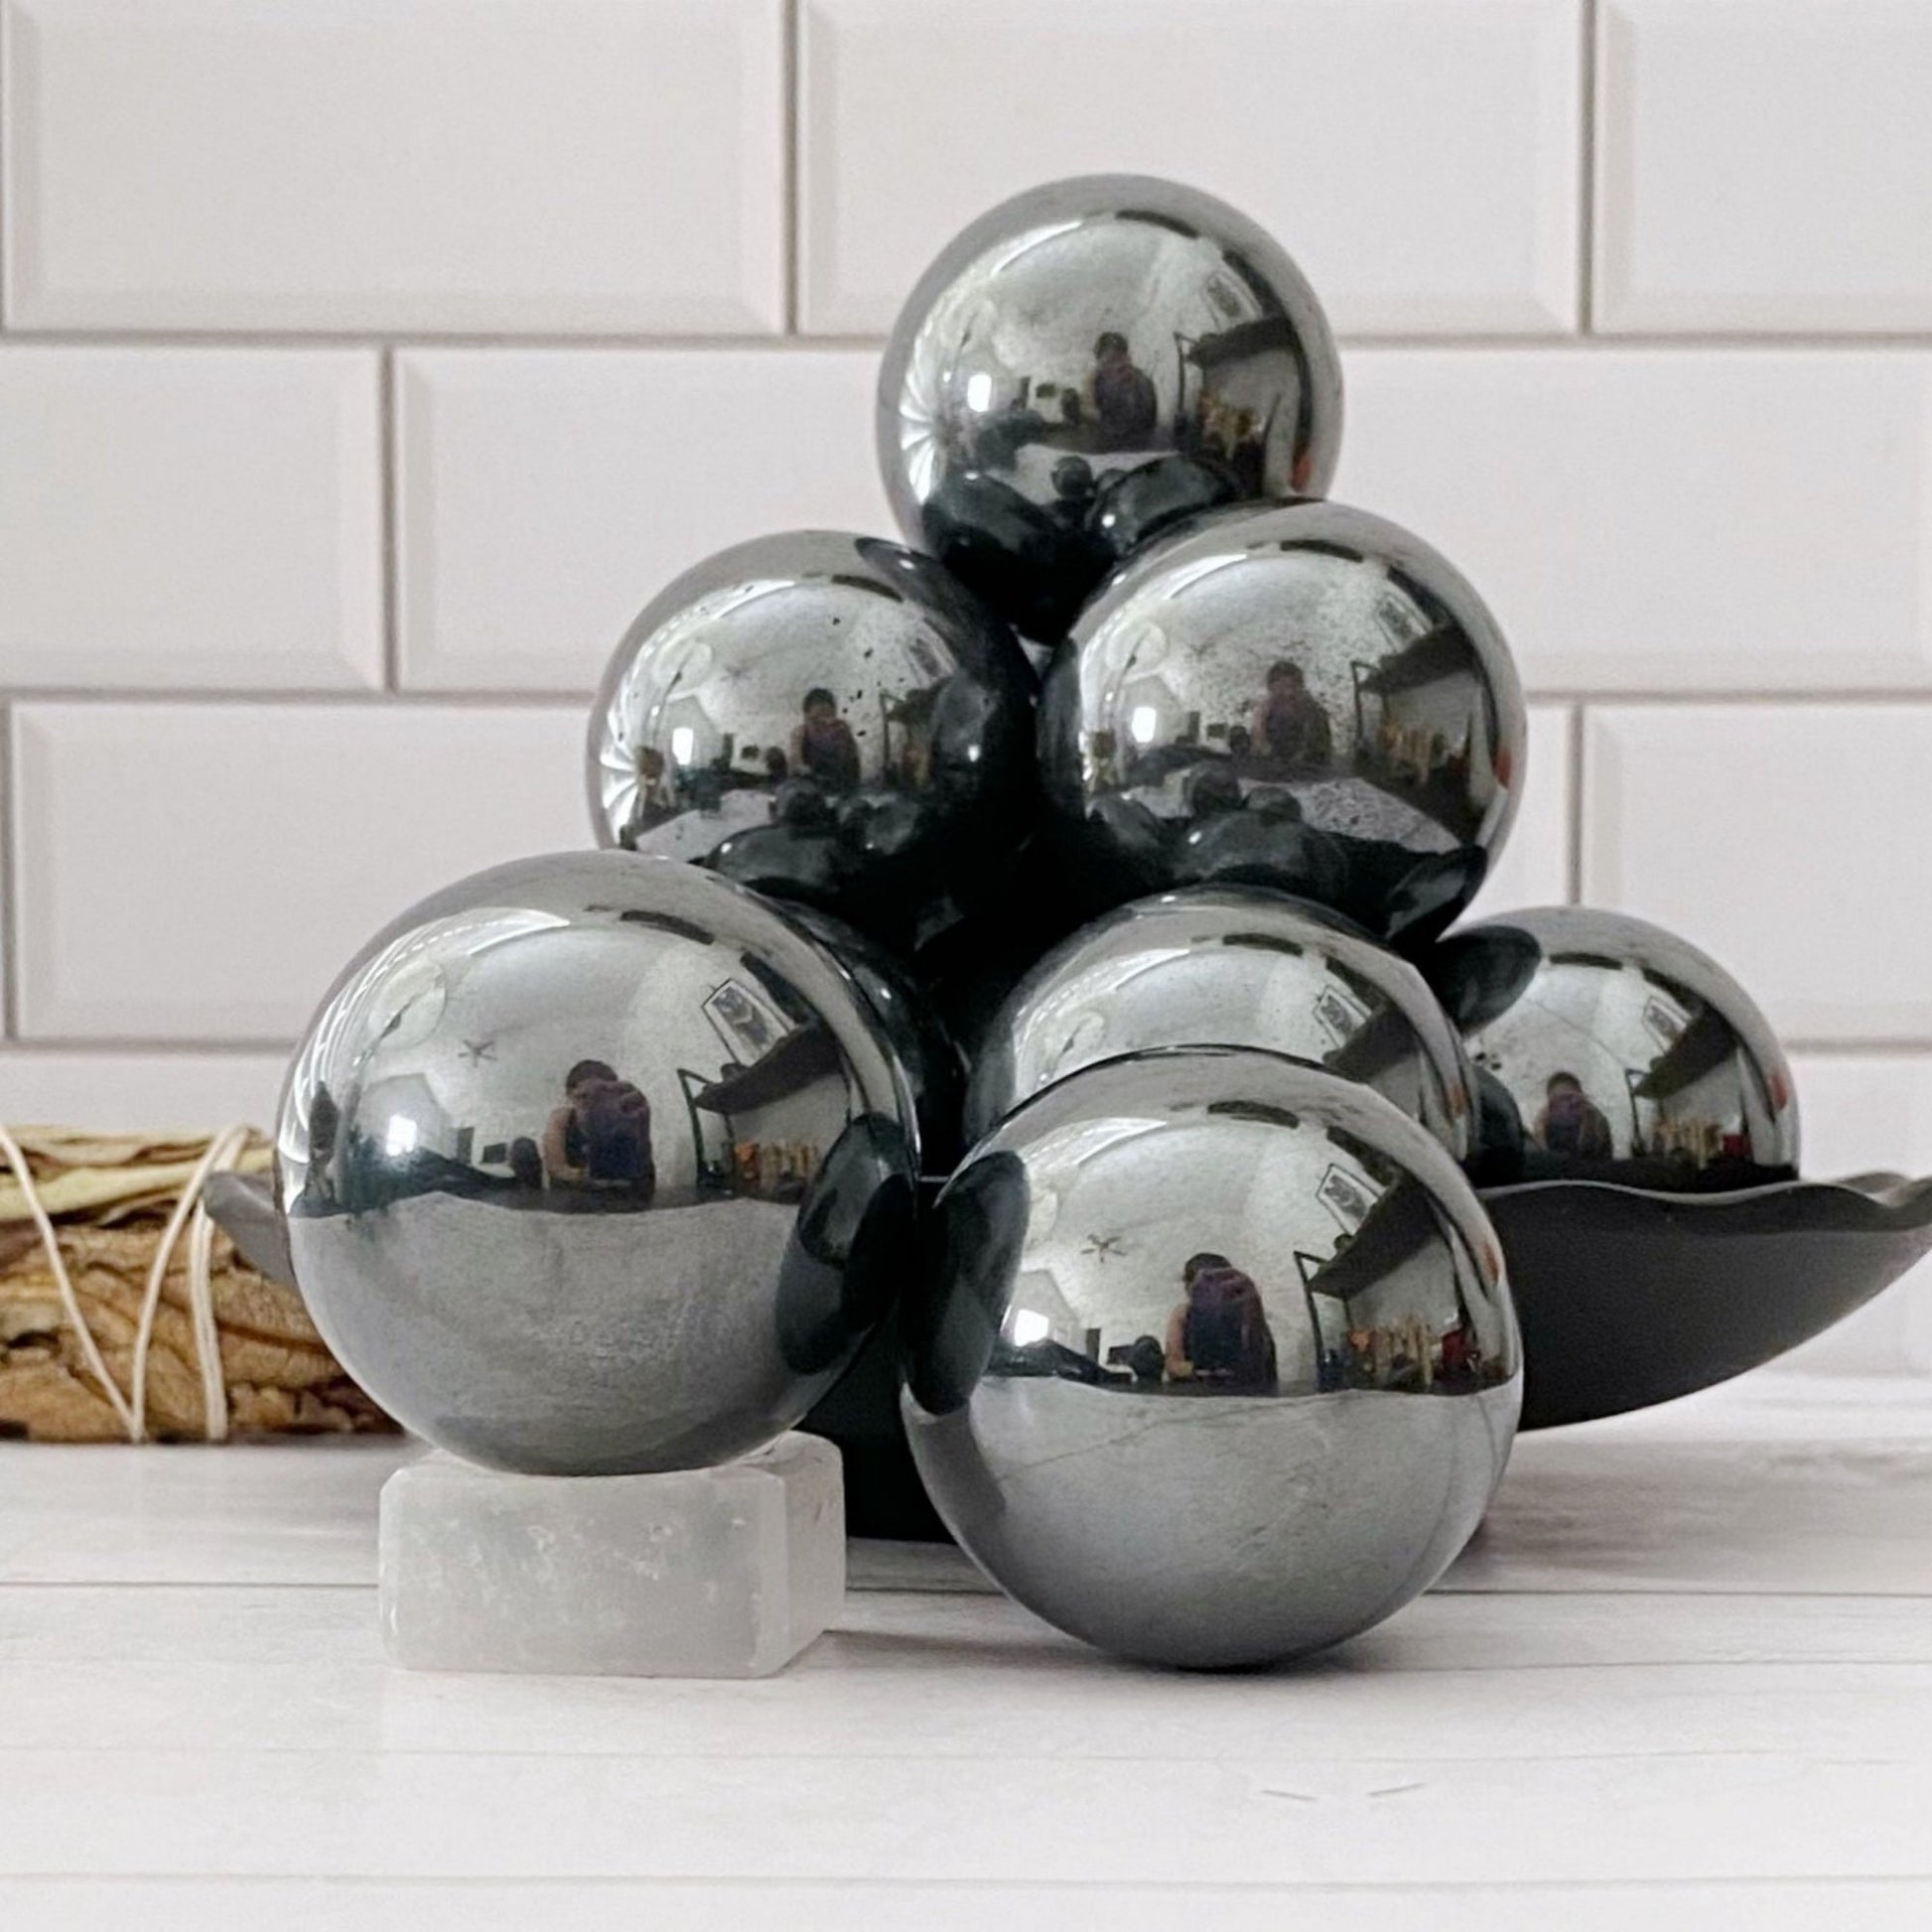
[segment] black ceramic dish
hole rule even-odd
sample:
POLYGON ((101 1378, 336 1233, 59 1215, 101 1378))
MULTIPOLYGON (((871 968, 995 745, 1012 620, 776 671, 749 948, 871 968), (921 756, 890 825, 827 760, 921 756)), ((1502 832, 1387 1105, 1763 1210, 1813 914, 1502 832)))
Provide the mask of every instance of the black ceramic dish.
POLYGON ((1794 1179, 1728 1193, 1661 1193, 1593 1181, 1532 1182, 1486 1190, 1481 1196, 1501 1238, 1524 1338, 1526 1385, 1522 1429, 1546 1428, 1628 1412, 1694 1393, 1760 1365, 1825 1331, 1881 1292, 1932 1249, 1932 1180, 1873 1173, 1832 1183, 1794 1179))

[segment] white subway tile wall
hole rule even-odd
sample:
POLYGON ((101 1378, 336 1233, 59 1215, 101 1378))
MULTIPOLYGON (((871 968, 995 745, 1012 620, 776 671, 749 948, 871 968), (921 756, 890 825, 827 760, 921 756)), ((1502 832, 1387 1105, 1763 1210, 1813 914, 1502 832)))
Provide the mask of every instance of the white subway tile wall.
POLYGON ((800 316, 803 327, 839 334, 886 331, 905 291, 949 233, 986 207, 1046 178, 1134 171, 1174 177, 1234 202, 1273 229, 1311 277, 1340 330, 1367 334, 1561 333, 1577 323, 1583 11, 1575 0, 801 0, 799 115, 800 316))
POLYGON ((397 357, 400 673, 405 688, 591 691, 629 621, 655 592, 697 560, 733 542, 787 527, 890 528, 872 444, 876 354, 860 350, 788 347, 767 349, 463 349, 406 351, 397 357))
POLYGON ((1608 330, 1922 332, 1932 327, 1932 11, 1919 0, 1600 0, 1600 135, 1595 235, 1598 320, 1608 330))
POLYGON ((0 658, 7 686, 273 692, 307 688, 380 688, 384 677, 379 354, 358 349, 54 346, 0 345, 0 658))
POLYGON ((79 330, 775 333, 784 323, 785 15, 779 0, 4 0, 7 317, 23 328, 79 330))
MULTIPOLYGON (((993 200, 1060 172, 1139 170, 1193 180, 1273 226, 1316 282, 1343 337, 1350 408, 1337 493, 1407 521, 1460 564, 1504 621, 1536 703, 1525 808, 1482 909, 1583 896, 1669 922, 1733 965, 1794 1042, 1813 1171, 1932 1167, 1932 18, 1917 0, 0 0, 0 1117, 197 1125, 270 1110, 283 1048, 349 949, 425 889, 493 860, 583 842, 581 699, 634 610, 704 551, 781 525, 886 526, 870 451, 872 368, 900 294, 956 225, 993 200)), ((1932 1275, 1807 1352, 1818 1368, 1932 1367, 1932 1275)))
POLYGON ((25 703, 14 710, 18 1033, 28 1040, 286 1040, 305 1024, 346 958, 395 914, 438 886, 504 860, 584 845, 583 719, 574 707, 520 710, 374 705, 25 703))

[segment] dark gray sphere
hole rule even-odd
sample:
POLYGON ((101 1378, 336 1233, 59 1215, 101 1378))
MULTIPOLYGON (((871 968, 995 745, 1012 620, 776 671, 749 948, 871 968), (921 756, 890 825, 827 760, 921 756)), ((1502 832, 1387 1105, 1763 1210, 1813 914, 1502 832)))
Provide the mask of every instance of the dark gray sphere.
POLYGON ((938 1512, 975 1560, 1020 1601, 1073 1635, 1126 1656, 1200 1668, 1270 1664, 1335 1643, 1390 1615, 1437 1578, 1472 1533, 1503 1470, 1521 1405, 1520 1343, 1495 1232, 1452 1160, 1429 1133, 1368 1087, 1253 1049, 1158 1050, 1086 1067, 1026 1102, 974 1150, 939 1199, 934 1260, 906 1306, 904 1414, 914 1457, 938 1512))
POLYGON ((1085 610, 1049 669, 1040 714, 1041 755, 1049 797, 1118 900, 1191 882, 1233 879, 1272 886, 1344 911, 1380 940, 1410 946, 1435 937, 1478 890, 1515 816, 1523 780, 1528 723, 1516 669, 1494 619, 1470 585, 1437 552, 1389 520, 1334 502, 1308 502, 1207 513, 1162 539, 1116 573, 1085 610))
POLYGON ((806 530, 761 537, 719 553, 679 577, 645 608, 616 650, 591 715, 588 773, 592 822, 600 844, 695 862, 765 893, 814 904, 881 936, 903 942, 925 906, 962 877, 999 864, 1028 821, 1035 795, 1033 705, 1035 679, 1011 631, 929 560, 885 539, 806 530))
POLYGON ((1729 972, 1679 936, 1628 914, 1576 905, 1515 911, 1451 933, 1423 964, 1460 1035, 1483 1087, 1482 1129, 1484 1175, 1497 1180, 1595 1179, 1666 1190, 1721 1190, 1791 1178, 1799 1166, 1799 1118, 1790 1068, 1769 1023, 1729 972))
POLYGON ((1458 1162, 1471 1153, 1474 1110, 1471 1077, 1454 1030, 1417 969, 1330 910, 1257 887, 1220 885, 1187 888, 1130 903, 1095 922, 1040 961, 1007 1003, 980 1042, 968 1096, 966 1136, 975 1140, 1031 1095, 1088 1064, 1151 1047, 1217 1044, 1266 1048, 1368 1084, 1427 1127, 1458 1162))
POLYGON ((915 1084, 863 980, 781 908, 696 868, 621 852, 531 858, 475 876, 425 900, 369 942, 337 983, 296 1052, 281 1112, 277 1155, 294 1270, 319 1328, 349 1371, 401 1422, 444 1449, 485 1464, 545 1473, 599 1474, 708 1465, 752 1450, 797 1422, 839 1375, 898 1288, 909 1262, 919 1146, 915 1084))
POLYGON ((878 440, 882 469, 899 525, 1030 637, 1055 641, 1105 572, 1170 521, 1214 504, 1323 492, 1336 465, 1341 427, 1341 374, 1329 327, 1311 288, 1281 246, 1246 216, 1204 193, 1155 178, 1101 175, 1043 185, 994 207, 953 238, 919 280, 898 317, 880 372, 878 440))

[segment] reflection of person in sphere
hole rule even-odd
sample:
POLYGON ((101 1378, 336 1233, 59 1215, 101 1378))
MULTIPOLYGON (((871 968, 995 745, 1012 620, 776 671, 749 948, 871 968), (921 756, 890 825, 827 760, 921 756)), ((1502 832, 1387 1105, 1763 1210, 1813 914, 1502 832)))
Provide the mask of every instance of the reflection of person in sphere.
POLYGON ((1549 1154, 1582 1159, 1608 1160, 1613 1156, 1612 1134, 1606 1116, 1586 1094, 1578 1077, 1569 1071, 1557 1071, 1547 1082, 1545 1105, 1532 1130, 1535 1139, 1549 1154))
POLYGON ((1126 337, 1110 330, 1100 335, 1094 345, 1095 368, 1090 382, 1100 448, 1124 448, 1144 445, 1152 440, 1158 414, 1158 394, 1153 380, 1132 360, 1126 337))
POLYGON ((827 791, 838 792, 855 790, 861 782, 860 753, 850 725, 839 715, 836 697, 828 688, 816 687, 806 693, 802 706, 802 722, 792 731, 791 765, 801 775, 812 778, 827 791))
POLYGON ((1307 769, 1326 768, 1332 758, 1332 730, 1326 710, 1308 688, 1301 665, 1285 659, 1271 663, 1266 678, 1267 693, 1260 720, 1261 736, 1269 759, 1280 764, 1307 769))
POLYGON ((655 1187, 655 1170, 650 1141, 650 1109, 643 1092, 602 1060, 586 1059, 575 1064, 565 1078, 566 1103, 552 1114, 543 1136, 542 1163, 551 1183, 627 1193, 647 1205, 655 1187))
POLYGON ((1263 1393, 1276 1386, 1277 1351, 1256 1283, 1221 1254, 1205 1251, 1190 1256, 1181 1269, 1185 1300, 1175 1308, 1170 1319, 1166 1344, 1166 1368, 1172 1381, 1205 1383, 1229 1393, 1263 1393))

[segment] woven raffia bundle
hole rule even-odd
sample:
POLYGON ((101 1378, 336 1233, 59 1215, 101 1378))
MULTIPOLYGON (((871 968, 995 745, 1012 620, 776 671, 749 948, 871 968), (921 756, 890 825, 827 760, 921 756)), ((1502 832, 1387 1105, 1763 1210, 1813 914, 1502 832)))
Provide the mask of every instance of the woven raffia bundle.
POLYGON ((196 1192, 213 1166, 260 1173, 271 1162, 264 1139, 240 1129, 216 1140, 97 1135, 57 1128, 14 1129, 0 1169, 0 1433, 53 1442, 218 1439, 235 1436, 385 1431, 393 1428, 328 1351, 294 1290, 261 1276, 199 1210, 196 1192), (33 1178, 30 1190, 12 1171, 16 1154, 33 1178), (50 1232, 59 1250, 67 1281, 47 1248, 50 1232))

